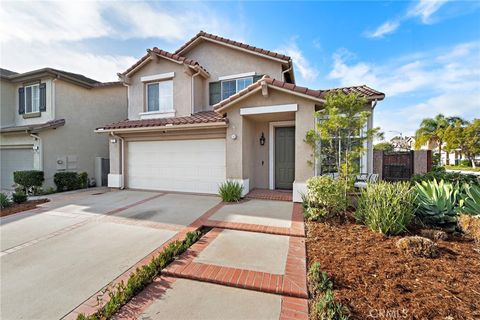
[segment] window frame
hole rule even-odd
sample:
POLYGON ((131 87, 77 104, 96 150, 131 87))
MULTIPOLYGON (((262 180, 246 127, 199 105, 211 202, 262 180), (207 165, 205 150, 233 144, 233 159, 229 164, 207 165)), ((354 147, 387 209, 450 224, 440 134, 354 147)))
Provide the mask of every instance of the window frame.
MULTIPOLYGON (((170 113, 175 111, 174 107, 173 86, 173 80, 171 79, 164 79, 166 80, 155 81, 153 82, 149 82, 145 84, 145 97, 146 95, 145 112, 148 113, 170 113), (162 96, 160 93, 161 91, 161 83, 165 83, 169 82, 172 83, 171 84, 171 93, 169 97, 171 98, 171 108, 167 110, 162 110, 162 104, 161 106, 162 96), (149 110, 149 86, 153 86, 151 85, 158 85, 158 109, 156 110, 149 110)), ((164 96, 164 100, 167 96, 164 96)))
MULTIPOLYGON (((221 91, 220 93, 221 97, 221 101, 226 99, 235 94, 239 92, 238 88, 238 84, 239 80, 243 80, 250 79, 251 81, 251 83, 249 85, 253 84, 253 80, 254 76, 249 76, 245 77, 237 78, 233 79, 229 79, 221 80, 220 83, 221 91), (235 81, 235 92, 229 96, 228 97, 224 97, 223 94, 224 93, 223 86, 224 82, 233 82, 231 81, 235 81)), ((246 87, 242 89, 242 90, 246 88, 246 87)))
POLYGON ((26 85, 23 87, 24 91, 24 113, 27 114, 37 113, 40 112, 40 99, 41 101, 40 92, 40 83, 33 83, 35 84, 26 85), (31 97, 30 102, 31 102, 30 107, 30 111, 28 111, 27 106, 27 88, 30 88, 30 93, 31 97), (36 102, 37 102, 35 110, 34 111, 34 106, 33 89, 35 87, 37 87, 37 97, 36 102))

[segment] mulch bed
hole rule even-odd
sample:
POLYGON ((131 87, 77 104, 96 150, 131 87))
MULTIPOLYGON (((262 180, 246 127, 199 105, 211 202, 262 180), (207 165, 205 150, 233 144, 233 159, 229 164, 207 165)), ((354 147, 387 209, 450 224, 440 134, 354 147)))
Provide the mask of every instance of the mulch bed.
POLYGON ((49 199, 39 199, 37 200, 32 200, 19 204, 13 204, 9 207, 1 209, 0 210, 0 217, 2 217, 10 215, 16 213, 33 209, 37 208, 38 205, 47 202, 49 202, 49 199))
POLYGON ((323 270, 329 273, 333 279, 335 297, 348 306, 354 319, 480 319, 480 246, 469 239, 458 237, 444 241, 437 241, 441 256, 435 259, 407 257, 399 253, 394 243, 402 237, 387 237, 370 231, 367 227, 350 222, 343 223, 337 222, 307 222, 307 253, 308 265, 316 261, 320 262, 323 270))

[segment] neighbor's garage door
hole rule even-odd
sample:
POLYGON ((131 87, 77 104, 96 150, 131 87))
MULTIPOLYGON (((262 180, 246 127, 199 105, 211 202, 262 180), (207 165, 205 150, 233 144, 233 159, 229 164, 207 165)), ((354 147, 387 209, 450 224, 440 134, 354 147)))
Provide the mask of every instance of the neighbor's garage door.
POLYGON ((0 149, 0 156, 1 178, 1 189, 9 190, 13 189, 12 185, 14 184, 13 177, 13 172, 21 170, 33 170, 33 148, 24 149, 0 149))
POLYGON ((217 193, 219 184, 224 181, 226 176, 225 171, 226 162, 225 153, 225 139, 212 139, 208 140, 186 140, 164 141, 145 141, 128 143, 127 162, 128 187, 133 188, 158 190, 205 193, 217 193))

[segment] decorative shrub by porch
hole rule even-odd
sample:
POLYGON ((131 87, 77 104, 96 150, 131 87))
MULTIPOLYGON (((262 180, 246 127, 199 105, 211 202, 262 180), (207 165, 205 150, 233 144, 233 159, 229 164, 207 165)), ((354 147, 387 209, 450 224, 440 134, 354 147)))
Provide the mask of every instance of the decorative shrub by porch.
POLYGON ((64 191, 74 190, 88 187, 88 176, 86 172, 81 173, 73 172, 59 172, 54 175, 54 182, 59 192, 64 191))
POLYGON ((219 194, 223 201, 226 202, 235 202, 240 200, 242 195, 243 187, 240 183, 231 180, 227 180, 219 186, 219 194))
POLYGON ((355 213, 355 218, 369 227, 373 231, 388 235, 395 235, 405 231, 407 227, 414 217, 414 210, 413 203, 415 198, 415 194, 412 190, 409 183, 405 182, 390 183, 384 182, 380 182, 376 184, 369 184, 361 193, 358 209, 355 213))
POLYGON ((149 284, 160 274, 161 270, 171 263, 174 259, 185 251, 201 237, 202 233, 197 231, 187 233, 184 240, 170 243, 158 256, 153 258, 151 262, 141 268, 137 268, 130 276, 126 284, 122 281, 113 289, 108 293, 110 300, 94 314, 86 316, 83 313, 78 315, 77 320, 87 320, 108 319, 114 315, 119 309, 149 284))
POLYGON ((480 185, 480 177, 473 174, 465 174, 457 172, 446 172, 442 166, 442 168, 423 174, 417 174, 412 176, 411 181, 413 187, 417 182, 421 183, 424 181, 429 181, 438 180, 436 181, 444 180, 445 182, 449 182, 453 184, 457 183, 461 185, 466 183, 470 185, 480 185))
POLYGON ((36 170, 25 170, 23 171, 15 171, 13 174, 14 182, 22 189, 24 193, 30 193, 35 194, 37 189, 41 187, 44 181, 44 172, 36 170))
POLYGON ((6 208, 10 206, 11 204, 11 202, 9 198, 5 193, 1 192, 0 195, 0 208, 6 208))
POLYGON ((318 177, 313 177, 307 180, 307 193, 304 198, 305 205, 306 209, 305 213, 307 220, 318 220, 329 215, 335 215, 345 211, 347 202, 346 200, 344 180, 340 179, 334 179, 329 176, 316 176, 318 177))
POLYGON ((464 193, 461 204, 461 208, 458 209, 459 212, 470 215, 480 216, 480 186, 475 185, 469 186, 471 185, 464 185, 463 187, 464 193))
POLYGON ((28 197, 26 193, 22 191, 16 191, 16 192, 12 194, 12 198, 13 202, 17 203, 18 204, 23 203, 27 201, 28 197))

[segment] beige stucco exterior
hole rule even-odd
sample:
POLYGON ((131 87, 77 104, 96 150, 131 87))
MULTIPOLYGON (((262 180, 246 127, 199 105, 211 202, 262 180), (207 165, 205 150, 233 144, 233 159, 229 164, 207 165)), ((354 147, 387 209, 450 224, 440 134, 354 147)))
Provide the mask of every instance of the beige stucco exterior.
POLYGON ((65 119, 65 124, 55 129, 45 129, 37 132, 32 136, 30 131, 6 133, 1 134, 0 149, 27 148, 33 148, 34 153, 33 169, 44 171, 45 179, 45 186, 54 186, 53 177, 56 172, 65 171, 87 172, 90 178, 95 178, 95 157, 109 158, 108 136, 95 134, 94 129, 108 122, 124 120, 127 116, 127 91, 125 86, 119 84, 108 86, 88 88, 58 79, 47 78, 40 81, 47 84, 46 97, 46 111, 41 113, 40 117, 26 118, 18 113, 18 89, 23 83, 12 83, 8 89, 8 95, 3 89, 8 87, 2 85, 2 119, 5 108, 10 113, 14 112, 14 122, 7 125, 21 126, 44 123, 52 120, 65 119), (59 168, 57 160, 67 161, 66 168, 59 168), (14 102, 5 103, 13 94, 14 102))
POLYGON ((2 127, 12 125, 15 123, 15 109, 16 101, 15 96, 16 98, 16 85, 6 80, 0 79, 0 119, 2 127))

